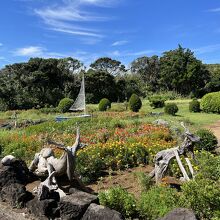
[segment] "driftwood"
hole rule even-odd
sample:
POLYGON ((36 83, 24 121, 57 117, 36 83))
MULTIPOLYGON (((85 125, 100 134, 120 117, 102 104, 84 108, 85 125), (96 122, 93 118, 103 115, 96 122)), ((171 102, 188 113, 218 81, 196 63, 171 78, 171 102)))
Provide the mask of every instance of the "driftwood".
POLYGON ((53 171, 47 178, 44 182, 41 182, 39 186, 38 186, 36 190, 37 194, 39 200, 49 199, 50 198, 50 194, 54 192, 54 191, 58 189, 58 185, 57 184, 55 180, 54 182, 54 177, 55 171, 53 171))
POLYGON ((48 183, 49 184, 51 183, 56 184, 56 180, 55 177, 57 176, 61 176, 66 174, 70 182, 71 183, 74 179, 79 184, 81 188, 85 189, 79 178, 75 173, 76 153, 78 150, 86 146, 86 145, 81 143, 80 139, 80 135, 79 128, 77 128, 77 131, 75 143, 71 146, 67 146, 51 141, 49 143, 54 145, 58 148, 64 150, 64 152, 60 158, 55 158, 54 154, 53 149, 49 148, 44 148, 39 152, 41 153, 36 153, 34 159, 31 163, 29 167, 29 170, 33 172, 38 176, 50 177, 48 183))
POLYGON ((155 176, 156 183, 159 183, 163 177, 168 168, 169 164, 171 161, 171 159, 176 158, 178 164, 181 171, 183 175, 183 180, 187 181, 190 180, 190 179, 181 161, 180 156, 183 155, 189 168, 192 177, 194 177, 194 173, 193 170, 191 163, 187 155, 188 152, 191 153, 193 160, 194 158, 194 153, 193 148, 194 150, 194 144, 200 141, 199 137, 193 134, 185 127, 183 123, 181 123, 185 130, 184 136, 185 136, 183 143, 179 146, 170 149, 164 150, 161 151, 157 153, 154 160, 155 164, 155 168, 154 169, 150 174, 151 178, 155 176))

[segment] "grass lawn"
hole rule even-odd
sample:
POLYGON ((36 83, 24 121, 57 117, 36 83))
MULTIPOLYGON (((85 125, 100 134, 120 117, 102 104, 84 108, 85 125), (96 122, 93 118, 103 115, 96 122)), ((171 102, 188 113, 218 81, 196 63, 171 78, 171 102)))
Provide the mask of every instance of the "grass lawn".
MULTIPOLYGON (((220 114, 211 114, 200 112, 202 113, 195 113, 189 112, 188 107, 191 100, 187 99, 182 100, 170 100, 165 103, 176 103, 179 109, 176 116, 164 115, 166 114, 156 115, 153 116, 149 113, 163 113, 163 108, 153 109, 149 104, 149 100, 143 100, 143 105, 140 111, 139 115, 139 119, 135 119, 144 122, 151 122, 159 118, 166 120, 172 124, 178 125, 182 121, 186 123, 196 129, 200 127, 212 124, 219 120, 220 120, 220 114)), ((38 110, 30 109, 32 110, 28 110, 18 111, 18 121, 29 120, 40 120, 38 119, 54 120, 56 116, 60 115, 65 116, 73 116, 75 113, 64 113, 66 114, 58 113, 50 113, 48 114, 42 113, 38 110)), ((112 108, 107 112, 98 112, 98 105, 92 104, 87 105, 87 111, 95 117, 104 117, 110 112, 115 112, 116 116, 118 111, 119 115, 123 112, 125 114, 129 112, 129 110, 126 111, 126 107, 124 103, 112 103, 112 108)), ((14 111, 8 111, 6 112, 0 112, 0 120, 13 120, 14 111)), ((129 122, 131 119, 125 119, 129 122)))

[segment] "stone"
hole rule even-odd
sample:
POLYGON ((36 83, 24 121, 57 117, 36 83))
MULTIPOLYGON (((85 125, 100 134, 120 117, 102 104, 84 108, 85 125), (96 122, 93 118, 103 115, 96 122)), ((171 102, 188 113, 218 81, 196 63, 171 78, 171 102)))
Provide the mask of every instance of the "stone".
POLYGON ((66 196, 62 198, 61 199, 59 206, 60 208, 60 215, 61 219, 69 220, 70 219, 76 220, 81 219, 81 218, 91 203, 97 203, 98 201, 98 200, 97 196, 75 189, 71 189, 70 192, 71 194, 66 196))
POLYGON ((183 208, 177 208, 171 211, 165 216, 163 218, 157 219, 160 220, 197 220, 197 219, 193 211, 189 209, 183 208))
POLYGON ((120 213, 114 210, 112 210, 106 207, 92 203, 88 208, 83 216, 81 220, 120 220, 124 219, 120 213))
POLYGON ((168 122, 162 119, 158 119, 154 121, 153 124, 158 125, 166 126, 166 127, 170 124, 168 122))
POLYGON ((2 164, 0 164, 0 191, 3 186, 9 185, 13 183, 17 183, 25 185, 29 182, 33 182, 32 181, 37 178, 31 173, 29 171, 25 162, 21 160, 17 160, 17 158, 15 161, 11 162, 9 166, 5 166, 2 164))
POLYGON ((10 205, 14 207, 21 208, 25 206, 26 202, 32 199, 33 197, 31 193, 26 191, 26 189, 24 185, 18 183, 14 183, 12 184, 3 186, 0 192, 0 199, 5 202, 9 203, 10 205))
POLYGON ((27 208, 29 212, 30 213, 35 216, 42 220, 47 219, 54 219, 55 217, 59 217, 59 210, 57 201, 53 199, 39 200, 38 199, 36 196, 35 198, 27 203, 27 208))
POLYGON ((15 161, 16 160, 14 156, 10 155, 8 155, 4 157, 1 161, 1 162, 4 166, 9 165, 15 161))

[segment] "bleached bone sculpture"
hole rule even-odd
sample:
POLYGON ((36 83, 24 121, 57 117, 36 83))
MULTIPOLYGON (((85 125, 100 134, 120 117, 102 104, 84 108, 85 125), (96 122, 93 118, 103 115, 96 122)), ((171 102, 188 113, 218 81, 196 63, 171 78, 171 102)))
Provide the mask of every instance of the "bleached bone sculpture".
POLYGON ((155 166, 154 170, 150 173, 150 176, 153 177, 155 176, 156 183, 159 183, 167 170, 169 164, 171 160, 171 159, 176 158, 178 164, 181 171, 183 175, 184 180, 186 181, 190 180, 190 179, 181 161, 180 156, 183 155, 185 159, 190 171, 193 178, 194 178, 194 172, 190 161, 187 155, 187 152, 191 153, 193 160, 194 158, 194 144, 200 141, 199 137, 191 133, 190 133, 189 129, 186 128, 183 122, 181 122, 181 126, 183 126, 185 130, 185 134, 184 132, 185 137, 183 143, 179 146, 169 149, 158 152, 154 158, 155 166))
MULTIPOLYGON (((74 172, 75 170, 76 152, 80 149, 87 145, 81 143, 80 140, 80 135, 79 128, 77 128, 77 131, 75 143, 71 146, 67 146, 67 147, 62 144, 59 144, 55 142, 50 141, 49 143, 54 145, 58 148, 64 150, 64 152, 60 158, 55 158, 54 154, 53 149, 49 148, 44 148, 39 152, 41 153, 36 153, 34 159, 31 163, 29 167, 29 170, 33 172, 38 176, 50 176, 54 170, 54 176, 61 176, 65 174, 67 174, 68 178, 70 182, 74 179, 76 179, 80 184, 80 181, 78 177, 77 177, 74 172)), ((56 181, 54 177, 53 178, 53 182, 56 183, 56 181)))

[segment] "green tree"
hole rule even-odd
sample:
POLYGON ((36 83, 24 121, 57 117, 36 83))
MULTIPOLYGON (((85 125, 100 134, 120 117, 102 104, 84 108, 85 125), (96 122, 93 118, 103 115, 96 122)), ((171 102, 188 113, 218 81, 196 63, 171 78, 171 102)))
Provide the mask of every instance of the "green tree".
POLYGON ((158 56, 147 57, 145 56, 143 57, 138 58, 131 63, 131 71, 136 74, 139 74, 144 82, 146 86, 146 90, 148 91, 152 91, 154 92, 158 90, 159 70, 160 72, 160 61, 158 57, 158 56))
POLYGON ((121 64, 121 62, 107 57, 103 57, 98 59, 90 65, 91 68, 97 71, 102 71, 106 72, 115 76, 120 75, 125 73, 125 66, 121 64))
POLYGON ((179 45, 177 49, 166 52, 163 55, 160 59, 160 84, 163 89, 176 91, 176 92, 184 95, 188 95, 192 93, 196 96, 201 96, 204 91, 204 87, 210 79, 210 73, 202 63, 200 60, 196 59, 192 51, 183 48, 179 45))
POLYGON ((117 92, 114 76, 106 72, 102 71, 95 71, 91 69, 87 71, 87 72, 85 75, 85 80, 86 96, 87 102, 92 103, 97 103, 104 97, 110 100, 111 102, 116 101, 117 101, 117 92))

